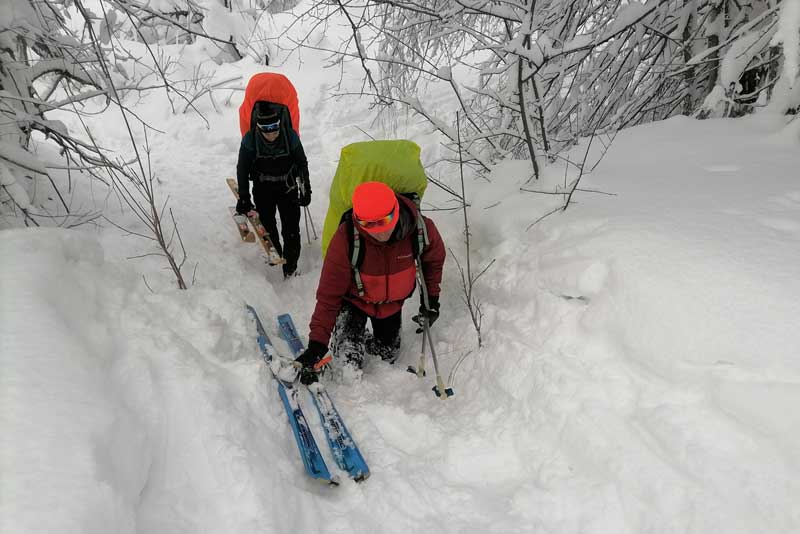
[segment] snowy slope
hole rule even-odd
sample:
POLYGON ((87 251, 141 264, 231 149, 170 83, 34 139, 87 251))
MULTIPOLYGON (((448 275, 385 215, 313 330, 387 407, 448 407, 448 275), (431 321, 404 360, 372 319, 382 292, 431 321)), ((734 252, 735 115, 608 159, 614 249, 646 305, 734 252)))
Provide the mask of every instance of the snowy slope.
MULTIPOLYGON (((153 141, 152 161, 171 199, 195 273, 193 288, 181 293, 158 258, 124 259, 148 249, 112 227, 1 232, 0 257, 5 259, 0 282, 0 425, 0 533, 395 532, 708 533, 788 533, 800 530, 800 417, 793 408, 800 402, 799 262, 800 258, 800 155, 796 140, 772 135, 776 126, 761 119, 700 122, 681 118, 624 131, 584 186, 616 195, 581 193, 567 211, 525 228, 556 204, 552 197, 518 192, 528 173, 525 162, 503 162, 490 182, 467 181, 475 264, 497 260, 476 289, 485 311, 483 349, 477 351, 472 325, 461 301, 459 275, 451 256, 443 287, 443 316, 434 328, 445 373, 453 376, 457 397, 442 403, 430 392, 431 379, 420 380, 402 370, 418 358, 419 342, 406 320, 403 357, 397 367, 369 361, 363 381, 350 388, 334 382, 329 387, 373 471, 368 482, 327 489, 305 478, 285 416, 257 350, 243 304, 253 303, 272 330, 271 315, 289 311, 305 335, 321 261, 317 243, 303 248, 300 277, 287 282, 265 265, 255 245, 239 243, 227 211, 232 199, 222 180, 234 172, 238 138, 237 93, 218 115, 206 101, 210 129, 192 115, 171 116, 162 95, 143 101, 138 111, 166 132, 153 141)), ((365 102, 333 100, 314 55, 281 67, 301 94, 302 136, 312 169, 313 217, 319 231, 340 147, 366 136, 407 135, 421 144, 427 162, 438 153, 433 140, 418 123, 400 121, 397 135, 373 123, 365 102)), ((461 214, 436 211, 433 216, 453 253, 463 259, 461 214)), ((216 76, 249 78, 257 65, 225 65, 216 76)), ((126 143, 111 119, 101 132, 110 147, 126 143)), ((439 206, 449 199, 432 189, 425 200, 439 206)), ((558 181, 564 170, 556 168, 543 181, 558 181)))

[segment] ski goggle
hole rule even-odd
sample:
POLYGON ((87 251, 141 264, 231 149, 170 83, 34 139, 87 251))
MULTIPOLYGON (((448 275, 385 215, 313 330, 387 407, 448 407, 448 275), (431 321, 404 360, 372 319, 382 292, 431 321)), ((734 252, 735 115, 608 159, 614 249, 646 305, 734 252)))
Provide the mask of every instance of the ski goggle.
POLYGON ((267 133, 277 132, 280 127, 280 120, 272 123, 257 123, 257 127, 258 127, 260 131, 267 133))
POLYGON ((393 220, 395 216, 395 209, 387 215, 376 220, 367 221, 356 218, 356 220, 360 226, 366 229, 372 229, 380 227, 389 225, 393 220))

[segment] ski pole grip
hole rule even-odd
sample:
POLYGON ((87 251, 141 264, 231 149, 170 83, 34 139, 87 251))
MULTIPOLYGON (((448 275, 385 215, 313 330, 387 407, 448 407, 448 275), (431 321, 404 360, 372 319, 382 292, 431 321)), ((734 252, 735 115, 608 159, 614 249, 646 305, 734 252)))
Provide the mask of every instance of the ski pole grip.
POLYGON ((332 356, 329 354, 327 354, 322 358, 313 366, 313 371, 317 371, 321 370, 324 366, 332 362, 332 356))

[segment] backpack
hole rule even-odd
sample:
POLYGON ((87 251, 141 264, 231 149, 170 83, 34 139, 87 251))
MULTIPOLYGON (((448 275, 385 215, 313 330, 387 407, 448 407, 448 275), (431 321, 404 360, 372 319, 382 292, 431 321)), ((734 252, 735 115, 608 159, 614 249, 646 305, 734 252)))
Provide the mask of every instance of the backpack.
POLYGON ((322 233, 322 252, 324 257, 331 240, 343 219, 344 214, 352 208, 352 195, 356 187, 362 183, 370 181, 378 181, 386 184, 394 191, 413 199, 418 207, 427 186, 427 177, 420 161, 420 147, 414 142, 407 140, 380 140, 354 143, 346 146, 342 149, 336 172, 330 186, 329 205, 322 233))
MULTIPOLYGON (((364 297, 364 288, 360 273, 360 267, 363 262, 365 249, 363 242, 363 237, 355 225, 353 219, 353 210, 351 208, 342 215, 340 225, 345 224, 347 228, 350 263, 353 271, 359 297, 364 297)), ((426 246, 430 244, 425 223, 420 210, 421 200, 420 196, 415 193, 397 193, 413 201, 417 211, 416 215, 417 227, 414 240, 412 238, 412 251, 415 263, 421 267, 420 260, 426 246)))
POLYGON ((300 130, 300 117, 297 93, 293 85, 284 75, 270 72, 262 72, 254 75, 247 83, 244 100, 239 109, 240 132, 242 137, 253 127, 253 115, 262 105, 283 106, 281 113, 287 112, 288 116, 281 115, 282 122, 285 121, 299 136, 300 130))

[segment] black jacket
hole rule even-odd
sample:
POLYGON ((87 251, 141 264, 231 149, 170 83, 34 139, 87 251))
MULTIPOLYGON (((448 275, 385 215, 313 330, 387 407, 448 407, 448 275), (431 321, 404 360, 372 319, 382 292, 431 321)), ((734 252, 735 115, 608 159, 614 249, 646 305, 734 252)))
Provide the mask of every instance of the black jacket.
MULTIPOLYGON (((274 178, 282 176, 286 194, 292 192, 296 195, 296 182, 298 178, 309 195, 311 190, 309 180, 308 162, 300 139, 293 130, 282 129, 279 137, 272 143, 268 143, 260 133, 256 134, 251 130, 247 132, 241 141, 237 164, 237 180, 240 197, 243 201, 250 202, 250 192, 249 181, 254 182, 254 192, 262 187, 274 190, 277 184, 274 178)), ((285 191, 282 186, 280 190, 285 191)))

